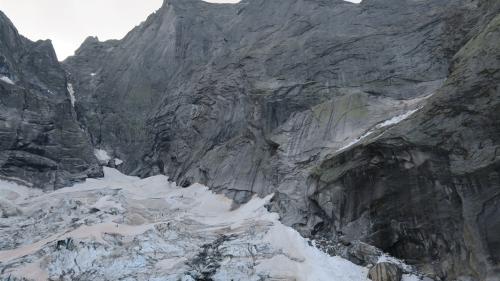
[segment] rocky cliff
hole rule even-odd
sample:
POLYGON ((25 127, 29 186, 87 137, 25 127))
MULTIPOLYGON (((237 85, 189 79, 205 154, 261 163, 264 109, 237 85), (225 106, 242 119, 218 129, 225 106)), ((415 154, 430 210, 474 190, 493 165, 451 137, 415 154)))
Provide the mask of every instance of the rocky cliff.
POLYGON ((200 182, 228 195, 241 204, 255 195, 275 194, 272 208, 282 214, 282 221, 307 235, 320 236, 332 241, 366 241, 414 264, 430 274, 448 280, 459 278, 498 278, 499 194, 498 136, 498 13, 499 1, 459 1, 365 0, 360 5, 334 0, 247 0, 234 5, 214 5, 195 0, 170 0, 122 40, 101 42, 94 38, 88 38, 75 55, 64 62, 64 67, 70 72, 77 94, 76 106, 79 119, 91 135, 94 144, 125 160, 121 170, 140 176, 167 174, 184 186, 200 182))
POLYGON ((6 178, 48 189, 56 188, 101 172, 93 153, 92 146, 124 161, 114 162, 122 172, 143 177, 165 173, 186 188, 197 181, 234 199, 234 208, 249 201, 253 195, 265 196, 275 194, 269 208, 280 213, 282 222, 319 241, 325 241, 325 247, 360 264, 370 264, 370 258, 359 254, 359 241, 367 242, 418 267, 421 271, 438 280, 499 280, 500 248, 500 152, 499 96, 500 66, 500 3, 495 0, 365 0, 360 4, 334 0, 249 0, 234 4, 210 4, 196 0, 166 0, 161 8, 122 39, 103 42, 90 36, 74 55, 60 65, 49 42, 32 42, 20 36, 6 17, 0 14, 0 174, 6 178))
POLYGON ((32 42, 20 35, 7 17, 0 11, 0 177, 4 179, 15 180, 37 188, 50 189, 60 188, 73 182, 83 180, 89 176, 100 176, 102 172, 93 154, 93 150, 87 135, 80 127, 76 120, 76 116, 71 104, 65 72, 59 63, 50 41, 44 41, 32 42))
POLYGON ((313 190, 309 197, 321 211, 330 225, 320 231, 340 230, 346 240, 361 238, 397 256, 404 256, 415 263, 426 263, 425 270, 438 272, 440 276, 453 280, 461 275, 480 276, 486 280, 499 280, 499 212, 500 180, 499 151, 500 124, 497 117, 500 99, 500 56, 500 16, 496 16, 483 30, 471 40, 455 55, 450 68, 450 74, 444 85, 431 96, 426 104, 409 118, 385 131, 377 130, 358 144, 325 160, 310 177, 313 190))

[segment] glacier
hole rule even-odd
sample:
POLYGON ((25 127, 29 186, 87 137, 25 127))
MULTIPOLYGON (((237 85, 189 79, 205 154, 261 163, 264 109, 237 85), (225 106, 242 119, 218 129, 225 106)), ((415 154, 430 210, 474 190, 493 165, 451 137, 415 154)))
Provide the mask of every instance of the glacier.
POLYGON ((9 77, 5 76, 0 76, 0 80, 6 83, 11 85, 15 85, 15 84, 9 77))
MULTIPOLYGON (((269 212, 266 207, 273 195, 262 198, 255 197, 246 204, 237 205, 223 195, 215 194, 204 185, 194 184, 187 188, 181 188, 164 176, 156 176, 144 179, 127 176, 112 168, 104 168, 105 177, 101 179, 87 179, 84 183, 50 192, 45 192, 23 186, 13 182, 0 181, 0 264, 1 280, 230 280, 362 281, 367 279, 368 268, 356 265, 347 260, 324 253, 293 229, 280 223, 278 214, 269 212)), ((406 275, 404 280, 417 280, 414 276, 406 275)))

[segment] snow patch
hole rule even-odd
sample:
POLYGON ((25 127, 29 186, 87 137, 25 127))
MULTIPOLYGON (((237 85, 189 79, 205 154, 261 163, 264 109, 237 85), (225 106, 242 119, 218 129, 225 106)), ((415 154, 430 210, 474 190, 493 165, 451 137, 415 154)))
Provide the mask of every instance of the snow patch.
POLYGON ((371 130, 353 140, 342 147, 337 151, 342 151, 358 143, 363 140, 369 136, 374 133, 375 130, 371 130))
POLYGON ((118 158, 115 158, 114 161, 116 166, 118 166, 124 163, 124 161, 118 158))
POLYGON ((72 106, 74 107, 76 100, 75 96, 75 92, 72 84, 70 83, 68 83, 67 86, 68 93, 69 93, 72 106))
POLYGON ((423 107, 419 107, 417 108, 409 111, 403 114, 399 115, 380 123, 376 125, 371 129, 355 139, 345 145, 338 150, 339 151, 343 151, 358 143, 374 133, 378 130, 391 126, 395 125, 403 121, 411 116, 422 108, 423 107))
POLYGON ((8 77, 4 76, 0 76, 0 80, 6 83, 11 85, 15 85, 15 83, 8 77))
POLYGON ((94 149, 94 154, 99 161, 104 162, 108 162, 112 159, 106 151, 101 149, 94 149))
POLYGON ((394 117, 381 123, 376 126, 377 129, 386 127, 397 124, 408 118, 422 108, 416 108, 418 109, 411 110, 405 113, 394 117))

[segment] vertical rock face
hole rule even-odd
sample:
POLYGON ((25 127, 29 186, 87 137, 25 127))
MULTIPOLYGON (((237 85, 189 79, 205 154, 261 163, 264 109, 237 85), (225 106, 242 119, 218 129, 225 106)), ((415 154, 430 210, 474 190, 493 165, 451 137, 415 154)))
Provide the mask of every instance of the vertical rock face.
POLYGON ((124 160, 123 171, 142 176, 164 173, 184 185, 200 182, 229 195, 238 202, 246 202, 253 194, 264 195, 275 193, 273 209, 281 213, 283 222, 292 225, 307 235, 321 235, 329 239, 362 240, 410 261, 429 273, 448 280, 468 277, 484 280, 498 276, 499 202, 498 129, 498 22, 499 2, 486 0, 466 1, 365 0, 360 5, 334 0, 251 0, 232 5, 214 5, 195 0, 170 0, 120 41, 99 42, 96 38, 88 38, 75 55, 64 62, 76 92, 76 110, 78 118, 90 134, 93 143, 124 160))
MULTIPOLYGON (((340 1, 245 1, 236 5, 215 5, 196 0, 182 1, 165 1, 163 7, 120 41, 99 42, 94 38, 87 39, 75 56, 65 61, 64 66, 72 74, 77 94, 77 111, 82 122, 90 132, 94 144, 106 148, 125 161, 124 170, 143 176, 160 172, 168 174, 181 182, 201 181, 224 191, 236 185, 240 190, 227 191, 243 202, 252 193, 267 194, 279 188, 297 205, 304 201, 303 186, 306 176, 301 173, 317 164, 317 160, 343 146, 372 125, 417 106, 416 98, 427 95, 437 89, 448 74, 449 60, 465 41, 479 14, 478 3, 467 1, 365 1, 362 6, 340 1), (450 30, 454 30, 455 38, 450 38, 450 30)), ((300 220, 298 206, 289 222, 300 220)))
MULTIPOLYGON (((224 52, 224 46, 229 38, 224 38, 220 24, 226 22, 226 14, 236 14, 236 9, 231 6, 223 5, 217 7, 195 0, 166 2, 163 7, 120 41, 99 42, 96 38, 88 38, 74 56, 66 60, 64 66, 71 74, 77 94, 76 108, 81 122, 90 132, 93 143, 115 154, 125 160, 124 167, 129 172, 134 170, 143 156, 145 145, 153 142, 151 132, 153 126, 147 125, 149 119, 154 117, 168 91, 173 101, 168 103, 183 105, 179 110, 185 112, 188 119, 192 94, 186 95, 180 92, 183 85, 190 83, 191 76, 198 75, 199 67, 205 66, 213 57, 213 52, 224 52)), ((143 170, 142 174, 149 173, 153 168, 154 164, 148 164, 143 170)), ((176 129, 173 125, 170 130, 176 129)))
POLYGON ((0 177, 12 180, 17 180, 37 188, 52 189, 65 186, 74 181, 83 179, 90 175, 97 175, 101 173, 87 137, 76 121, 75 115, 71 105, 66 83, 66 76, 64 70, 58 62, 50 41, 44 41, 32 42, 20 35, 6 16, 0 12, 0 177))
POLYGON ((375 140, 371 140, 325 161, 311 178, 315 185, 315 191, 310 198, 317 204, 331 224, 331 228, 339 230, 352 239, 359 237, 395 255, 404 257, 416 263, 429 262, 425 269, 452 280, 460 276, 472 276, 481 280, 499 280, 499 222, 500 170, 498 153, 500 145, 498 113, 500 98, 499 81, 500 55, 500 16, 496 16, 455 55, 448 80, 429 100, 428 104, 411 118, 393 127, 375 140), (430 261, 440 261, 431 267, 430 261))

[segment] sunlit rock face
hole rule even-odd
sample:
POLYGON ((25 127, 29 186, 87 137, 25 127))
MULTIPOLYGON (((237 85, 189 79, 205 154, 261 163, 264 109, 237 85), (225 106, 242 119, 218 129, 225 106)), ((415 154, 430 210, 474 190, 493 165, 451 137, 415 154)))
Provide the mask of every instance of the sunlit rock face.
POLYGON ((91 152, 92 148, 86 133, 79 126, 68 95, 65 72, 57 60, 56 56, 50 41, 43 41, 33 42, 21 36, 6 16, 0 11, 0 178, 6 178, 19 181, 31 185, 35 188, 52 189, 67 186, 72 182, 84 180, 87 176, 100 176, 102 172, 91 152))
MULTIPOLYGON (((98 180, 92 180, 53 192, 43 192, 20 186, 10 182, 0 181, 0 205, 3 217, 0 232, 0 279, 5 280, 246 280, 263 280, 360 281, 367 280, 368 269, 354 264, 338 257, 332 257, 313 247, 313 243, 304 239, 295 230, 280 223, 277 214, 270 213, 265 207, 271 197, 252 199, 242 206, 235 206, 230 199, 213 193, 206 187, 196 184, 186 188, 178 187, 164 176, 159 176, 143 179, 126 176, 113 169, 105 168, 105 178, 98 180)), ((403 280, 416 280, 417 276, 406 274, 403 280)))
POLYGON ((280 213, 282 221, 306 235, 319 236, 331 241, 363 240, 409 261, 431 275, 447 280, 470 278, 481 280, 498 275, 497 241, 498 233, 498 92, 498 41, 496 16, 500 10, 498 0, 460 1, 367 0, 358 5, 344 1, 268 0, 243 1, 233 5, 216 5, 194 0, 171 0, 121 40, 100 42, 94 38, 88 38, 75 55, 64 62, 77 94, 76 110, 93 143, 125 161, 120 170, 142 177, 159 174, 169 175, 184 187, 198 181, 242 204, 256 194, 264 196, 274 193, 271 209, 280 213))

